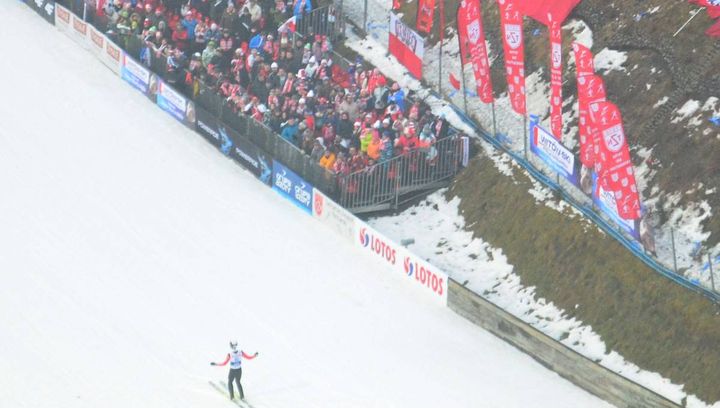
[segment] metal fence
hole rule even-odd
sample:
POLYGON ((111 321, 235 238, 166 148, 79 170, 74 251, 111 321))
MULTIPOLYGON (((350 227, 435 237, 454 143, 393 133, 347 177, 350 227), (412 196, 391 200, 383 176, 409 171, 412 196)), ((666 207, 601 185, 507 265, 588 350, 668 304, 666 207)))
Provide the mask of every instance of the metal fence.
POLYGON ((338 178, 339 202, 342 206, 355 213, 370 212, 397 208, 404 203, 431 190, 446 186, 459 171, 463 152, 462 138, 457 135, 453 135, 440 140, 428 147, 416 149, 386 161, 338 178))
POLYGON ((332 43, 339 38, 344 31, 344 22, 338 8, 333 4, 319 7, 309 12, 304 12, 296 16, 296 33, 305 38, 311 37, 315 35, 320 35, 327 36, 332 43))

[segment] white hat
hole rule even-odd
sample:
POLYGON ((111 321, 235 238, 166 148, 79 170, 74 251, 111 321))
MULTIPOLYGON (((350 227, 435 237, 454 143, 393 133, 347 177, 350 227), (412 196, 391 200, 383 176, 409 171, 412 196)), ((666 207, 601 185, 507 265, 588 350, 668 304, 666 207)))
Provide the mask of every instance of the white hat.
POLYGON ((305 104, 306 102, 305 98, 300 98, 298 102, 300 104, 305 104))
POLYGON ((372 127, 377 129, 381 127, 381 123, 378 119, 373 125, 374 126, 372 127))
POLYGON ((278 68, 278 64, 275 62, 274 61, 271 65, 271 68, 278 68))
POLYGON ((312 90, 311 90, 307 93, 307 97, 310 98, 314 97, 315 95, 314 91, 312 90))

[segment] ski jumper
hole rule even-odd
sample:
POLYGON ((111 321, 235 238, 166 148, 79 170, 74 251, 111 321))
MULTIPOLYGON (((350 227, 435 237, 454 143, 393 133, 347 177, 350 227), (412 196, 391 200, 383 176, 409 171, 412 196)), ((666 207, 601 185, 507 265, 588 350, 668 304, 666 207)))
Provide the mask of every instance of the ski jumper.
POLYGON ((230 369, 228 375, 228 391, 231 399, 235 398, 234 397, 233 381, 235 381, 241 399, 244 399, 244 394, 241 382, 242 370, 241 366, 242 362, 242 357, 249 360, 254 358, 258 355, 249 355, 240 350, 231 350, 231 352, 227 354, 225 361, 215 365, 224 366, 230 363, 230 369))

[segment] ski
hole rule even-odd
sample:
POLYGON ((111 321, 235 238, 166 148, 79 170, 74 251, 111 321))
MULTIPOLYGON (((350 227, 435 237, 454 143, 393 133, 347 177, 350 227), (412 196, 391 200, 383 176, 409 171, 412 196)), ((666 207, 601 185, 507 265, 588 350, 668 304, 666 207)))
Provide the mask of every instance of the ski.
POLYGON ((221 385, 219 385, 216 383, 212 381, 208 381, 209 384, 212 388, 220 393, 232 403, 242 408, 247 408, 247 405, 244 405, 241 401, 233 399, 229 399, 229 395, 227 391, 227 387, 225 383, 221 381, 221 385), (224 388, 221 386, 222 384, 224 388))
MULTIPOLYGON (((247 408, 254 408, 252 404, 251 404, 246 400, 233 400, 236 404, 237 405, 247 408)), ((220 381, 220 385, 222 385, 223 386, 226 391, 227 389, 227 383, 224 381, 220 381)))

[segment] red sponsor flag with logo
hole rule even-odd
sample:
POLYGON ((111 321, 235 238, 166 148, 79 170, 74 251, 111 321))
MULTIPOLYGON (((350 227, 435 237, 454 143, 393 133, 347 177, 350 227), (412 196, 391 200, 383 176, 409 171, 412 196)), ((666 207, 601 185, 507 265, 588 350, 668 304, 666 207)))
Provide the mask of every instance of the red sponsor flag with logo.
POLYGON ((710 28, 705 31, 705 35, 712 37, 720 37, 720 19, 718 19, 710 28))
POLYGON ((598 127, 600 136, 596 170, 598 174, 598 178, 603 188, 614 193, 616 201, 618 213, 622 219, 635 219, 640 218, 640 202, 626 136, 621 113, 616 105, 608 101, 591 103, 590 108, 591 115, 598 127))
POLYGON ((501 29, 503 37, 503 45, 505 57, 506 75, 508 87, 508 93, 513 110, 522 115, 526 115, 526 95, 525 82, 524 59, 523 16, 517 6, 518 0, 497 0, 500 8, 501 25, 501 29))
POLYGON ((575 42, 572 45, 575 61, 577 76, 579 77, 587 75, 594 75, 594 58, 591 50, 587 47, 579 43, 575 42))
POLYGON ((563 101, 562 94, 562 31, 560 21, 552 20, 549 26, 551 51, 550 62, 551 84, 551 98, 550 102, 551 108, 551 132, 559 141, 562 137, 563 124, 562 111, 562 103, 563 101))
POLYGON ((595 124, 591 119, 588 108, 591 103, 602 102, 606 100, 606 94, 604 82, 601 76, 593 75, 585 75, 578 78, 578 96, 579 118, 580 158, 583 165, 589 168, 595 164, 599 134, 594 128, 595 124))
POLYGON ((482 102, 491 104, 494 100, 491 79, 491 75, 486 46, 484 29, 482 20, 480 0, 462 0, 459 5, 457 11, 458 37, 460 42, 461 58, 461 62, 463 66, 468 60, 472 63, 477 89, 477 93, 482 102))
POLYGON ((581 0, 523 0, 517 3, 523 15, 530 17, 539 22, 549 27, 552 21, 557 21, 561 23, 565 20, 572 10, 579 4, 581 0))
POLYGON ((419 32, 428 33, 432 32, 434 14, 435 0, 419 0, 416 17, 416 28, 419 32))

